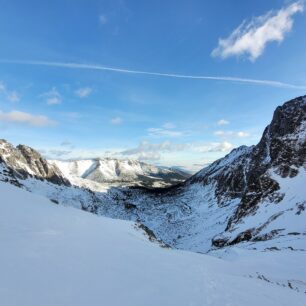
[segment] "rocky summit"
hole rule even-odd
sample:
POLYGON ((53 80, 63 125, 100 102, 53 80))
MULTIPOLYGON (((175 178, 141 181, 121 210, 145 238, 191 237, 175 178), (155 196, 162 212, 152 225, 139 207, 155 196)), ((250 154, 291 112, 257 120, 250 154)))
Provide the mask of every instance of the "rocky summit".
POLYGON ((37 151, 27 146, 23 145, 19 145, 16 147, 6 141, 2 139, 0 142, 0 161, 6 165, 13 173, 17 178, 24 179, 28 177, 33 177, 39 179, 43 179, 56 184, 61 185, 69 186, 70 182, 63 177, 61 171, 54 165, 49 164, 37 151))

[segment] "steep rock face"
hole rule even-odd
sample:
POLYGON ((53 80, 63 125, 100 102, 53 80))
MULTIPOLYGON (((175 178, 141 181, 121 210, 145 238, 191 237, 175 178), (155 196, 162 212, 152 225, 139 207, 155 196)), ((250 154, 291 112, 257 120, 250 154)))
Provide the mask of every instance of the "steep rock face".
POLYGON ((214 181, 217 186, 216 192, 218 196, 222 195, 220 202, 226 197, 234 198, 239 197, 243 197, 243 202, 256 201, 254 193, 266 193, 270 188, 273 192, 279 187, 265 175, 268 169, 274 168, 275 171, 283 177, 294 177, 297 173, 297 169, 305 164, 306 148, 306 96, 289 101, 275 110, 271 124, 267 126, 260 141, 257 146, 247 147, 243 146, 233 150, 230 154, 214 163, 210 166, 202 170, 190 179, 188 183, 199 182, 206 184, 214 181), (253 197, 249 198, 252 193, 253 197))
POLYGON ((288 176, 293 177, 297 174, 296 168, 304 165, 306 153, 306 96, 292 100, 286 103, 282 106, 277 108, 274 114, 272 122, 266 129, 262 139, 258 146, 260 148, 267 148, 265 153, 270 159, 268 161, 270 166, 278 168, 279 173, 283 178, 288 176))
POLYGON ((300 97, 286 103, 275 110, 271 124, 266 128, 258 145, 253 148, 250 161, 245 169, 246 176, 244 190, 240 204, 235 214, 231 219, 228 225, 229 230, 233 223, 237 222, 244 216, 250 213, 256 209, 258 203, 264 199, 270 198, 272 202, 276 203, 282 201, 283 195, 276 192, 280 189, 278 182, 271 177, 269 170, 271 169, 282 178, 288 177, 293 178, 298 174, 298 169, 306 164, 306 97, 300 97))
POLYGON ((187 183, 190 184, 201 181, 204 185, 213 182, 217 185, 216 194, 221 205, 228 198, 233 198, 242 197, 241 204, 237 211, 237 218, 239 219, 240 210, 246 211, 253 208, 261 199, 278 190, 279 188, 278 184, 271 178, 267 172, 271 168, 282 177, 293 177, 297 175, 298 171, 297 169, 305 164, 306 150, 306 97, 300 97, 286 103, 275 110, 271 124, 267 126, 260 141, 257 146, 247 147, 243 146, 233 150, 230 154, 214 163, 210 166, 202 170, 190 179, 187 183))
MULTIPOLYGON (((241 200, 234 214, 230 218, 225 232, 235 232, 238 224, 243 222, 244 218, 256 212, 262 203, 270 203, 274 205, 282 202, 286 194, 280 187, 279 180, 286 178, 293 178, 299 175, 306 163, 306 96, 292 100, 277 108, 274 113, 272 121, 265 130, 259 144, 252 148, 249 153, 244 156, 243 165, 236 166, 229 176, 241 177, 240 184, 236 185, 241 193, 241 200)), ((219 246, 257 239, 257 238, 262 229, 255 226, 239 233, 235 238, 226 237, 224 234, 222 238, 216 237, 213 241, 214 246, 219 246)), ((273 218, 268 221, 271 222, 277 218, 273 218)), ((278 234, 275 231, 271 236, 278 234)), ((219 185, 223 181, 217 181, 219 185)))
POLYGON ((34 177, 38 179, 44 179, 50 182, 60 185, 71 186, 68 180, 64 178, 60 170, 54 165, 49 164, 38 152, 31 148, 27 146, 23 145, 19 145, 15 147, 6 141, 4 140, 0 140, 0 162, 4 163, 12 172, 18 178, 24 179, 28 177, 34 177))
POLYGON ((197 173, 186 182, 186 185, 197 183, 200 183, 204 185, 211 184, 216 184, 216 196, 220 205, 228 200, 233 199, 238 197, 242 197, 247 185, 246 178, 246 173, 249 171, 252 152, 254 147, 241 146, 241 147, 235 149, 223 158, 215 162, 197 173))

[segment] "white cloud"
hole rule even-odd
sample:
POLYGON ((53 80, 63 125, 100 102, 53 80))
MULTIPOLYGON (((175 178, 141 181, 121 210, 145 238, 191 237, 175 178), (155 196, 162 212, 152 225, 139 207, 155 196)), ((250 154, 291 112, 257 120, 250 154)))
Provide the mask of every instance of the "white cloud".
POLYGON ((160 128, 149 128, 147 130, 150 136, 165 137, 179 137, 183 135, 184 135, 184 133, 180 131, 175 131, 170 129, 160 128))
POLYGON ((18 93, 16 91, 12 91, 8 90, 6 85, 2 82, 0 82, 0 94, 1 94, 5 95, 6 99, 10 102, 14 102, 12 103, 18 102, 20 101, 20 97, 18 93))
POLYGON ((65 147, 71 149, 75 148, 74 147, 74 146, 70 141, 66 140, 64 141, 60 144, 61 147, 65 147))
POLYGON ((2 82, 0 82, 0 93, 4 93, 6 91, 6 87, 4 83, 2 82))
POLYGON ((102 14, 100 15, 99 16, 99 22, 101 25, 105 25, 108 21, 108 19, 106 15, 102 14))
POLYGON ((232 138, 236 137, 241 138, 249 137, 251 135, 247 132, 243 131, 233 132, 235 131, 227 131, 219 130, 214 132, 214 135, 225 138, 229 138, 228 137, 232 138))
POLYGON ((78 119, 82 118, 82 115, 80 113, 76 112, 64 112, 62 113, 61 114, 61 115, 69 119, 78 119))
POLYGON ((69 154, 73 152, 70 150, 65 150, 51 149, 46 152, 42 151, 41 152, 40 150, 41 154, 48 156, 46 157, 53 156, 51 157, 61 158, 61 157, 69 155, 69 154))
POLYGON ((187 148, 189 144, 175 144, 171 142, 167 141, 165 141, 161 143, 151 143, 147 141, 143 141, 139 143, 139 144, 136 148, 125 150, 121 152, 121 154, 126 155, 133 155, 138 154, 144 152, 148 153, 151 152, 166 152, 181 151, 187 148))
POLYGON ((201 144, 196 144, 192 145, 193 150, 199 152, 203 153, 214 152, 227 152, 231 150, 234 146, 230 143, 226 141, 221 142, 223 143, 216 142, 216 143, 213 142, 201 144))
POLYGON ((137 157, 138 160, 143 161, 157 161, 161 159, 161 154, 157 152, 140 152, 137 157))
POLYGON ((61 104, 61 99, 58 97, 51 97, 47 99, 47 104, 50 105, 54 105, 61 104))
POLYGON ((84 98, 89 96, 92 92, 92 88, 88 87, 83 87, 85 88, 79 88, 79 89, 75 91, 75 94, 80 98, 84 98))
POLYGON ((285 36, 285 34, 291 31, 293 24, 293 16, 297 13, 303 11, 304 7, 303 1, 297 1, 277 11, 270 11, 264 15, 254 18, 248 22, 244 21, 239 27, 234 30, 228 38, 224 39, 219 39, 219 44, 217 48, 212 51, 212 56, 224 58, 246 54, 251 61, 255 61, 264 51, 268 43, 273 41, 282 42, 285 36))
POLYGON ((124 159, 129 158, 152 163, 157 163, 169 166, 178 165, 192 169, 192 171, 198 170, 204 166, 203 158, 206 158, 210 163, 216 159, 221 157, 233 148, 232 144, 226 141, 221 142, 193 143, 174 143, 170 141, 165 141, 158 143, 154 143, 147 141, 143 141, 133 148, 126 149, 118 148, 104 148, 93 150, 91 150, 69 147, 70 142, 64 141, 60 147, 41 150, 42 153, 49 158, 78 159, 83 159, 101 157, 117 158, 124 159), (201 165, 197 165, 197 167, 192 166, 194 162, 188 163, 193 160, 197 160, 201 161, 201 165))
POLYGON ((176 128, 176 125, 171 122, 168 122, 164 124, 163 125, 162 127, 166 129, 172 129, 176 128))
POLYGON ((111 119, 110 122, 111 124, 115 125, 119 125, 123 123, 123 119, 120 117, 115 117, 111 119))
POLYGON ((64 141, 59 145, 64 146, 71 146, 72 144, 70 141, 66 140, 64 141))
POLYGON ((0 121, 4 122, 8 122, 15 123, 24 124, 39 127, 51 126, 56 124, 57 123, 52 120, 48 119, 46 116, 38 115, 34 115, 29 113, 18 111, 13 111, 5 113, 5 112, 0 111, 0 121))
POLYGON ((122 149, 117 148, 107 149, 104 148, 92 150, 92 149, 79 148, 75 148, 72 144, 68 145, 69 141, 65 141, 56 147, 52 147, 40 148, 39 152, 49 159, 61 159, 65 160, 70 159, 72 160, 77 159, 82 159, 101 158, 110 157, 119 158, 118 151, 119 153, 122 149))
POLYGON ((211 148, 211 152, 226 152, 232 150, 234 146, 230 143, 226 141, 223 142, 217 145, 212 149, 211 148))
POLYGON ((174 143, 169 141, 165 141, 160 143, 151 143, 147 141, 142 141, 137 147, 130 149, 124 150, 119 153, 123 156, 128 156, 132 158, 146 160, 152 160, 152 161, 161 159, 163 153, 172 153, 184 151, 196 152, 200 153, 223 152, 227 152, 233 148, 234 146, 230 143, 226 141, 220 142, 198 143, 174 143))
POLYGON ((61 95, 54 86, 51 90, 40 95, 41 97, 45 97, 46 99, 46 103, 49 105, 55 105, 60 104, 62 103, 62 99, 61 95))
POLYGON ((18 102, 20 101, 20 97, 16 91, 11 91, 13 92, 9 92, 7 95, 7 99, 11 102, 16 103, 14 102, 18 102))
POLYGON ((238 133, 237 131, 237 136, 241 138, 248 137, 251 135, 247 132, 241 131, 239 131, 238 133))
POLYGON ((224 125, 228 125, 230 122, 229 121, 224 119, 221 119, 217 121, 217 125, 221 125, 220 126, 224 125))

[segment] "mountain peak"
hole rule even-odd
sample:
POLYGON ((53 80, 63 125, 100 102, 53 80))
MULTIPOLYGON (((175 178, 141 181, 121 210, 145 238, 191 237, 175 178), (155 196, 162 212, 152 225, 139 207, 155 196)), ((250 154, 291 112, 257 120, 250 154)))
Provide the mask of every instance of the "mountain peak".
POLYGON ((57 184, 69 186, 70 185, 69 181, 65 179, 62 175, 61 171, 55 166, 50 164, 43 158, 39 152, 28 146, 24 145, 19 145, 15 147, 11 144, 5 140, 0 140, 0 161, 6 165, 18 178, 24 179, 30 176, 40 179, 45 179, 49 181, 57 184))
POLYGON ((306 119, 306 96, 302 96, 297 98, 296 98, 289 101, 280 106, 277 107, 273 115, 273 119, 268 127, 269 135, 270 133, 270 138, 275 137, 281 137, 297 132, 301 125, 306 119))

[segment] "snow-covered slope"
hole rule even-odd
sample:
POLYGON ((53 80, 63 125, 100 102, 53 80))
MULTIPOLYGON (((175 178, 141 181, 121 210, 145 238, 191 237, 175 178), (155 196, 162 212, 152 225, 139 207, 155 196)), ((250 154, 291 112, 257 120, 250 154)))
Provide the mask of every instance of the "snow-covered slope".
POLYGON ((272 120, 264 132, 261 140, 258 145, 250 147, 243 146, 234 150, 226 156, 201 171, 179 186, 170 189, 144 192, 140 190, 129 191, 121 202, 128 201, 135 206, 133 213, 159 237, 168 244, 174 247, 202 252, 206 252, 213 247, 223 247, 229 245, 240 244, 249 248, 302 249, 306 250, 306 188, 302 187, 306 184, 306 97, 299 97, 288 102, 276 109, 272 120))
MULTIPOLYGON (((104 192, 94 192, 88 189, 71 185, 69 181, 61 175, 60 169, 57 173, 57 178, 55 181, 51 178, 39 176, 31 174, 22 170, 17 170, 12 163, 1 162, 1 153, 0 155, 0 181, 12 184, 23 189, 45 197, 55 203, 67 206, 71 206, 89 211, 95 211, 95 207, 98 206, 101 208, 105 206, 108 207, 114 204, 113 200, 120 191, 115 188, 104 189, 104 192)), ((43 158, 42 162, 50 166, 43 158)), ((120 208, 117 209, 118 215, 120 215, 120 208)), ((14 159, 19 166, 19 161, 14 159)), ((29 167, 26 163, 23 167, 29 167)), ((54 166, 50 165, 51 169, 54 166)))
POLYGON ((91 181, 98 183, 133 185, 152 187, 161 187, 176 184, 185 180, 191 175, 172 169, 167 169, 154 166, 135 160, 123 160, 108 158, 103 159, 98 159, 78 160, 68 161, 50 160, 49 162, 59 168, 66 177, 68 179, 75 184, 80 185, 88 185, 90 180, 91 181))
POLYGON ((222 247, 236 245, 250 249, 306 250, 306 191, 304 187, 306 180, 306 97, 299 97, 288 102, 276 109, 272 120, 265 130, 259 143, 255 146, 249 147, 243 146, 234 150, 223 158, 217 161, 182 183, 170 188, 158 188, 154 189, 106 186, 92 179, 103 180, 115 177, 126 180, 153 177, 161 172, 153 167, 138 163, 121 162, 112 160, 96 160, 56 163, 58 165, 51 165, 29 147, 26 151, 12 148, 5 142, 0 151, 0 180, 5 181, 51 199, 60 204, 69 205, 101 215, 119 219, 137 221, 143 224, 153 232, 157 238, 174 248, 203 252, 222 247), (69 183, 68 178, 72 181, 73 187, 69 183), (59 168, 66 174, 65 178, 59 168))
POLYGON ((240 306, 275 305, 284 306, 293 305, 298 306, 306 304, 305 285, 306 265, 304 252, 268 252, 242 251, 238 249, 229 249, 227 253, 216 253, 226 259, 220 259, 205 255, 162 248, 157 244, 149 242, 143 232, 136 229, 133 223, 100 217, 75 209, 55 204, 41 197, 6 183, 0 182, 1 201, 0 206, 0 306, 81 306, 85 305, 96 306, 100 305, 117 306, 180 306, 231 305, 240 306))

